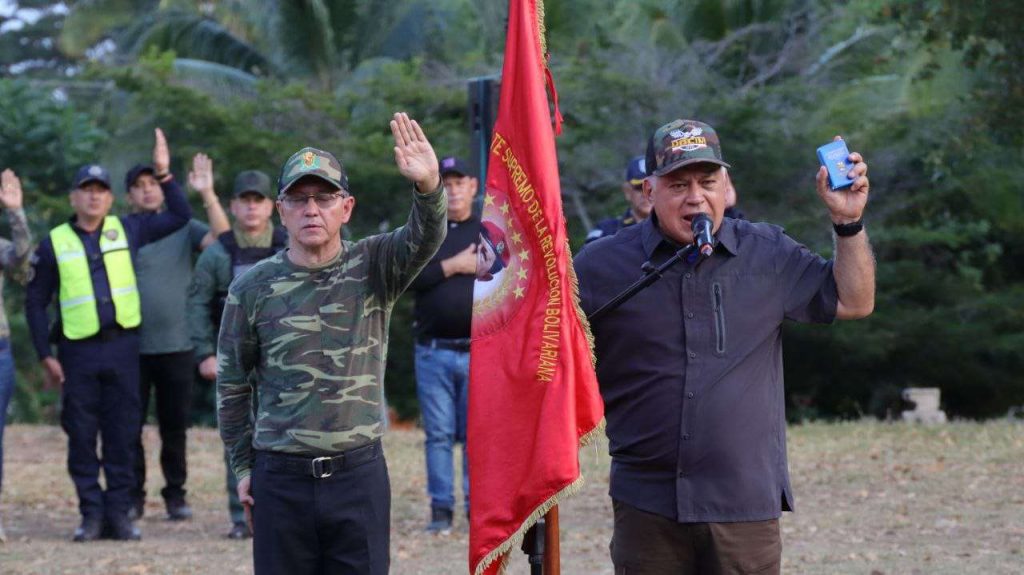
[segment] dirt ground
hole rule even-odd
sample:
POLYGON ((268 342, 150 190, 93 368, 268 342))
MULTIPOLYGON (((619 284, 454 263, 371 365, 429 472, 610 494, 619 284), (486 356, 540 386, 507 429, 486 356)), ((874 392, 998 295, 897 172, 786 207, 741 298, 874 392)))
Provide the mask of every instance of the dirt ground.
MULTIPOLYGON (((1024 574, 1024 425, 995 422, 986 424, 958 423, 932 428, 876 423, 814 424, 789 428, 789 452, 798 512, 783 517, 784 573, 889 575, 898 574, 1024 574)), ((163 519, 155 430, 145 432, 151 480, 141 542, 75 544, 67 541, 78 521, 74 493, 64 468, 65 440, 59 427, 13 426, 6 430, 4 494, 0 505, 10 541, 0 547, 0 574, 214 574, 251 572, 251 543, 223 539, 227 527, 220 440, 213 429, 193 429, 190 433, 190 501, 196 514, 192 521, 174 524, 163 519)), ((393 488, 392 573, 399 575, 466 573, 467 532, 460 511, 454 534, 445 538, 422 533, 427 514, 422 453, 422 434, 415 430, 392 430, 386 443, 393 488)), ((587 481, 584 492, 562 504, 562 571, 567 575, 611 574, 607 546, 612 525, 607 490, 608 457, 604 443, 587 449, 580 455, 587 481)), ((525 557, 517 553, 510 573, 528 574, 525 557)))

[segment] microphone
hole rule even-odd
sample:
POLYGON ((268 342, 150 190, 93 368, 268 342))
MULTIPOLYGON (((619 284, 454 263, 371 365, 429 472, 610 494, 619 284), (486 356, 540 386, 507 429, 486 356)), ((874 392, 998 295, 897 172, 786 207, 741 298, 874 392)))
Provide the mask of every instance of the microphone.
POLYGON ((714 241, 712 233, 713 227, 713 222, 709 216, 705 213, 699 213, 692 219, 691 226, 694 243, 703 257, 708 257, 712 254, 714 247, 714 241))

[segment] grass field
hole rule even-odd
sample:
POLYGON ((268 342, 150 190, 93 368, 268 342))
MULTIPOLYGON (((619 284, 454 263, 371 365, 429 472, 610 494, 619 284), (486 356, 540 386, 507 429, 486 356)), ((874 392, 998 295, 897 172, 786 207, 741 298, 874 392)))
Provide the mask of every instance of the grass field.
MULTIPOLYGON (((958 423, 933 428, 874 423, 814 424, 790 428, 789 451, 798 511, 783 518, 784 573, 919 574, 1024 574, 1024 425, 995 422, 986 424, 958 423)), ((191 522, 171 523, 163 519, 154 429, 145 431, 151 481, 141 543, 72 544, 67 540, 78 521, 74 492, 64 469, 65 439, 59 427, 11 426, 6 430, 4 494, 0 505, 10 541, 0 547, 1 574, 214 574, 251 572, 251 543, 224 540, 227 528, 220 440, 213 429, 193 429, 190 433, 190 501, 196 513, 191 522)), ((400 575, 466 573, 467 532, 461 514, 451 537, 433 537, 422 532, 427 513, 422 456, 422 434, 416 430, 393 430, 386 441, 393 488, 392 573, 400 575)), ((611 574, 607 551, 612 516, 607 495, 608 457, 604 443, 587 449, 580 455, 587 481, 584 491, 561 506, 562 570, 566 575, 611 574)), ((525 557, 517 553, 511 573, 528 574, 525 557)))

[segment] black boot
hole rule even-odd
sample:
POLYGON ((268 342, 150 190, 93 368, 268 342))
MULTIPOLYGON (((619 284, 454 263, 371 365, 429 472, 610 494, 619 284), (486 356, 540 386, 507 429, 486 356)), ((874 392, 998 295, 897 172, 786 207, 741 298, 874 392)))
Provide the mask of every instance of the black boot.
POLYGON ((100 538, 103 526, 103 523, 100 517, 91 515, 83 517, 81 524, 73 533, 72 541, 77 542, 86 542, 95 541, 100 538))
POLYGON ((426 529, 428 532, 441 535, 447 535, 451 533, 453 520, 453 510, 446 508, 439 508, 431 507, 431 520, 426 529))

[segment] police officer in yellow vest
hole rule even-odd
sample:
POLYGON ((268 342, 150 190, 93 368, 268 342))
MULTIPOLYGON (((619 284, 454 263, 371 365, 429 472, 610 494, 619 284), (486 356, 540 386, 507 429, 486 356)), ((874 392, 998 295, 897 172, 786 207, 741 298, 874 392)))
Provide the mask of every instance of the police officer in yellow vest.
POLYGON ((40 243, 32 259, 32 278, 26 291, 26 317, 48 387, 62 387, 62 426, 68 436, 68 469, 77 491, 82 522, 72 537, 76 541, 92 541, 104 534, 118 540, 140 539, 140 533, 127 516, 134 480, 134 441, 141 418, 137 329, 143 321, 133 262, 140 247, 176 231, 188 222, 192 211, 169 170, 169 153, 163 133, 157 128, 153 156, 156 175, 165 194, 167 211, 121 217, 109 215, 113 200, 108 171, 95 164, 78 169, 69 198, 75 214, 69 222, 56 227, 40 243), (47 309, 56 293, 58 302, 56 322, 51 330, 47 309), (97 457, 97 436, 102 437, 102 457, 97 457), (105 492, 97 481, 102 467, 106 488, 105 492), (52 354, 51 343, 56 343, 57 355, 52 354))

